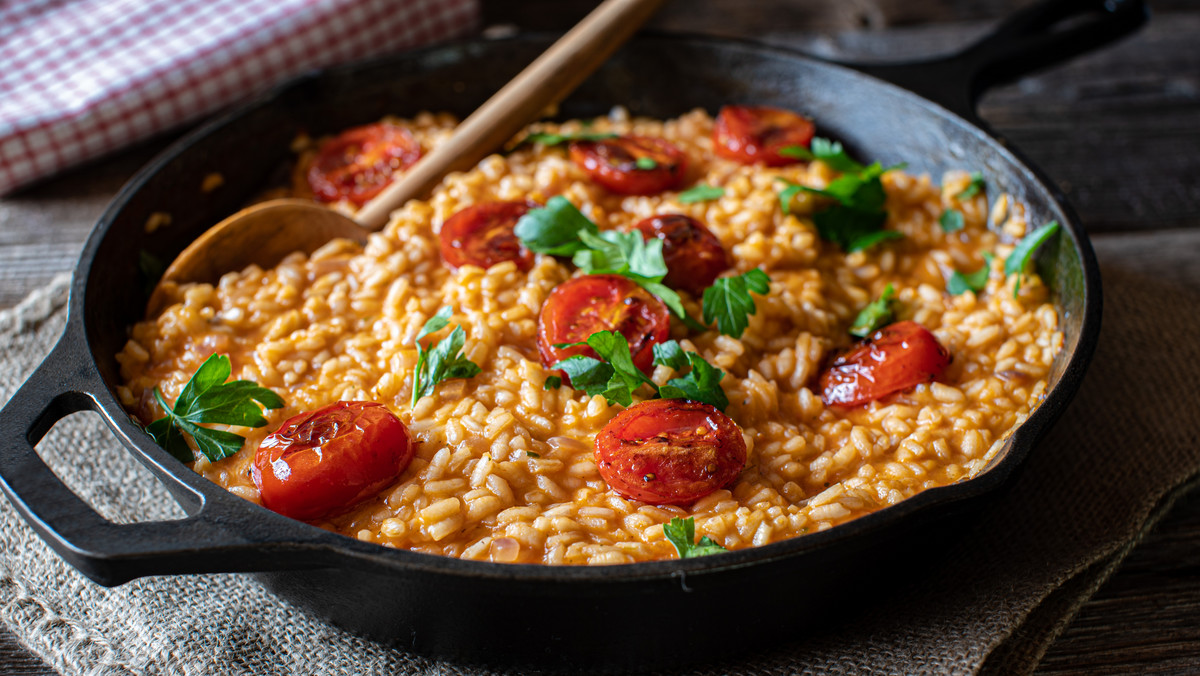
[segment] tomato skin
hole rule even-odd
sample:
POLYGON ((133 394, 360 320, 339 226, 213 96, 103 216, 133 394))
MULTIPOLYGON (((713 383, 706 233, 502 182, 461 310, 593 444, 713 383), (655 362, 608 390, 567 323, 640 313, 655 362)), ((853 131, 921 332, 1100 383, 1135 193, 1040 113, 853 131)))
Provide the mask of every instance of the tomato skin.
POLYGON ((684 180, 688 162, 686 154, 674 144, 659 138, 634 136, 621 136, 616 138, 591 141, 578 141, 571 143, 569 153, 572 160, 587 173, 592 180, 614 193, 629 195, 652 195, 681 185, 684 180), (637 160, 647 158, 655 163, 652 168, 638 168, 637 160))
POLYGON ((314 521, 343 511, 395 481, 409 464, 416 452, 405 425, 382 404, 359 401, 339 401, 329 406, 293 417, 264 439, 257 450, 251 469, 252 480, 259 489, 264 506, 285 516, 304 521, 314 521))
POLYGON ((586 346, 555 348, 554 344, 583 342, 593 333, 603 330, 620 332, 628 341, 634 365, 648 375, 653 369, 653 345, 665 341, 669 335, 669 311, 663 303, 632 281, 619 275, 585 275, 571 279, 555 288, 541 308, 538 325, 538 347, 542 362, 547 367, 574 355, 582 355, 597 358, 595 351, 586 346))
POLYGON ((903 321, 886 326, 837 357, 833 363, 820 377, 819 384, 823 392, 822 398, 827 405, 851 407, 860 405, 941 377, 951 360, 949 352, 928 329, 912 321, 903 321))
POLYGON ((675 399, 655 399, 636 404, 617 414, 596 437, 594 455, 600 474, 614 491, 627 498, 658 505, 691 503, 734 481, 745 466, 747 449, 739 427, 733 420, 711 405, 694 401, 675 399))
POLYGON ((322 144, 307 173, 307 179, 315 197, 320 201, 333 202, 344 199, 361 206, 374 197, 391 182, 393 175, 406 169, 420 158, 421 151, 418 143, 406 128, 385 122, 381 122, 349 129, 322 144))
POLYGON ((523 271, 528 271, 534 263, 534 254, 523 246, 513 231, 518 220, 531 209, 542 206, 532 201, 522 202, 488 202, 469 206, 459 211, 446 220, 439 234, 442 259, 454 270, 466 265, 474 265, 485 269, 502 262, 511 260, 523 271))
POLYGON ((687 216, 679 214, 664 214, 644 219, 634 226, 647 241, 655 238, 663 240, 663 253, 668 272, 663 281, 669 287, 685 290, 698 297, 724 271, 729 268, 727 255, 719 239, 701 223, 687 216))
POLYGON ((720 156, 746 164, 761 163, 767 166, 781 166, 798 162, 798 159, 780 155, 779 151, 788 146, 799 146, 808 147, 815 133, 815 127, 812 121, 790 111, 770 107, 730 106, 721 108, 713 129, 714 151, 720 156))

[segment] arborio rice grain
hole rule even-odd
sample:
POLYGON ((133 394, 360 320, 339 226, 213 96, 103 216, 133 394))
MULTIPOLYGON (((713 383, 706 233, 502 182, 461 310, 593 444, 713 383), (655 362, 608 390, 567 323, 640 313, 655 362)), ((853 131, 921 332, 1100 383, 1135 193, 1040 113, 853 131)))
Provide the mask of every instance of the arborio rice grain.
MULTIPOLYGON (((226 275, 216 284, 178 288, 172 305, 155 320, 138 323, 121 355, 123 404, 147 421, 161 415, 149 394, 157 385, 172 402, 200 363, 214 351, 231 356, 235 375, 273 389, 287 402, 262 429, 234 429, 248 438, 240 453, 216 463, 198 459, 193 469, 249 501, 259 500, 248 470, 259 441, 286 418, 344 399, 379 401, 401 417, 419 443, 413 463, 394 485, 320 527, 386 546, 480 560, 558 564, 613 564, 675 557, 661 527, 673 517, 695 516, 696 532, 730 549, 761 545, 826 529, 903 500, 924 489, 969 478, 979 472, 1044 396, 1050 364, 1063 342, 1056 311, 1039 279, 1026 277, 1016 297, 1000 269, 1013 241, 1029 229, 1022 206, 1000 196, 991 215, 984 193, 961 202, 955 197, 969 181, 965 171, 948 174, 940 185, 895 170, 884 175, 890 227, 906 237, 849 256, 815 236, 809 198, 798 197, 792 215, 781 214, 776 177, 821 188, 838 175, 821 161, 772 169, 737 164, 712 155, 711 117, 699 110, 668 121, 630 118, 620 109, 590 129, 666 138, 686 151, 692 164, 687 181, 725 187, 718 200, 681 205, 676 192, 634 197, 615 196, 589 181, 559 147, 527 146, 446 178, 428 201, 411 201, 364 246, 335 240, 309 257, 295 253, 271 271, 253 267, 226 275), (569 388, 543 391, 546 374, 534 343, 539 309, 551 290, 574 274, 570 266, 544 255, 524 274, 512 263, 450 271, 440 259, 436 236, 444 220, 465 206, 488 200, 545 200, 562 194, 602 228, 626 228, 657 213, 682 213, 702 221, 720 238, 738 273, 760 267, 772 282, 742 338, 692 333, 673 321, 672 337, 728 373, 722 384, 731 403, 726 412, 743 428, 748 464, 735 483, 686 507, 645 505, 609 491, 592 458, 593 437, 621 408, 569 388), (814 388, 823 361, 851 339, 845 331, 858 311, 890 283, 895 286, 903 317, 929 327, 954 356, 943 380, 853 410, 827 408, 814 388), (483 368, 473 379, 445 381, 413 408, 409 406, 417 331, 444 305, 467 333, 466 356, 483 368), (998 254, 986 290, 953 297, 944 291, 951 270, 977 270, 985 250, 998 254), (947 235, 937 220, 947 206, 962 211, 966 228, 947 235)), ((426 150, 453 129, 449 117, 423 114, 408 123, 426 150)), ((578 131, 580 122, 538 125, 543 131, 578 131)), ((662 385, 674 372, 659 365, 652 379, 662 385)), ((689 314, 700 316, 699 301, 683 294, 689 314)))

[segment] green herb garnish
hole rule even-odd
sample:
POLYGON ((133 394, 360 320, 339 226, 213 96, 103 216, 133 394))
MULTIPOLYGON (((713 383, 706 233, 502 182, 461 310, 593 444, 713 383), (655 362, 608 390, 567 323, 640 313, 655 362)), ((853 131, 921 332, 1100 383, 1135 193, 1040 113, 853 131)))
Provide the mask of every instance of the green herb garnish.
POLYGON ((437 384, 445 380, 457 378, 470 378, 481 372, 480 367, 463 356, 462 349, 465 344, 465 333, 461 326, 456 326, 448 337, 440 341, 430 349, 423 347, 420 342, 423 338, 444 328, 448 325, 453 310, 448 306, 443 308, 425 323, 417 338, 418 359, 413 378, 413 388, 411 406, 415 408, 419 399, 432 394, 437 384))
POLYGON ((953 271, 947 283, 947 291, 953 295, 961 295, 969 290, 977 293, 985 289, 990 273, 990 268, 995 255, 985 251, 983 255, 985 262, 981 268, 972 273, 964 274, 957 271, 953 271))
POLYGON ((965 227, 964 215, 960 211, 953 209, 946 209, 942 214, 939 220, 939 224, 944 232, 948 233, 960 230, 965 227))
POLYGON ((750 293, 766 294, 769 290, 770 278, 763 270, 757 268, 737 276, 720 278, 704 291, 702 299, 703 321, 711 325, 715 320, 719 332, 740 339, 748 325, 748 316, 756 313, 756 304, 750 293))
POLYGON ((960 201, 964 201, 973 197, 986 188, 986 182, 981 172, 972 172, 970 176, 970 183, 954 197, 960 201))
POLYGON ((725 195, 724 188, 701 183, 680 193, 677 198, 681 204, 688 204, 716 200, 725 195))
POLYGON ((788 185, 780 194, 781 208, 788 214, 792 197, 800 191, 821 195, 837 203, 814 214, 813 221, 822 239, 836 243, 847 253, 865 249, 882 241, 904 237, 901 233, 882 229, 887 217, 885 208, 886 195, 880 178, 885 172, 901 168, 903 164, 885 167, 876 162, 858 172, 846 173, 828 184, 823 190, 792 183, 782 178, 777 179, 788 185))
POLYGON ((232 432, 205 428, 201 424, 220 424, 259 427, 266 425, 267 421, 262 415, 262 409, 279 409, 285 404, 276 393, 247 380, 226 381, 231 375, 231 363, 228 356, 212 354, 196 371, 182 390, 173 407, 168 405, 157 386, 152 394, 166 415, 145 428, 157 443, 182 462, 193 462, 195 456, 183 437, 183 433, 190 435, 198 448, 211 462, 231 456, 241 448, 245 438, 232 432))
POLYGON ((635 162, 636 169, 647 170, 651 170, 658 167, 658 163, 650 157, 643 156, 637 158, 635 162))
POLYGON ((665 365, 680 371, 690 367, 690 372, 669 380, 661 389, 634 365, 627 340, 620 332, 601 331, 591 334, 585 342, 557 344, 558 348, 585 346, 592 348, 600 358, 576 355, 555 363, 551 368, 563 370, 570 379, 572 387, 591 395, 602 394, 610 405, 617 403, 628 407, 632 402, 632 393, 645 384, 654 389, 656 397, 690 399, 710 404, 723 411, 728 405, 728 399, 719 384, 725 373, 710 364, 697 353, 684 351, 674 339, 654 345, 654 365, 665 365))
POLYGON ((811 149, 796 145, 787 146, 779 150, 779 155, 809 161, 819 160, 825 163, 835 170, 842 172, 861 172, 865 167, 851 158, 845 151, 841 143, 824 138, 817 137, 812 139, 811 149))
POLYGON ((602 231, 565 198, 556 196, 548 200, 546 207, 529 211, 517 223, 514 232, 527 248, 536 252, 560 256, 572 256, 572 262, 587 274, 616 274, 632 280, 657 297, 679 318, 695 331, 706 329, 687 315, 678 293, 661 283, 667 271, 662 252, 662 240, 655 238, 647 240, 638 232, 602 231))
POLYGON ((891 324, 895 317, 894 307, 895 288, 889 283, 879 298, 871 302, 858 313, 849 331, 853 335, 861 338, 865 338, 884 326, 891 324))
POLYGON ((1005 261, 1004 270, 1006 277, 1014 274, 1018 275, 1013 294, 1015 299, 1020 289, 1021 276, 1028 267, 1037 249, 1052 235, 1058 230, 1059 226, 1058 221, 1050 221, 1033 232, 1028 234, 1019 242, 1005 261))
POLYGON ((632 402, 632 392, 645 383, 657 389, 653 382, 633 364, 630 349, 626 339, 620 332, 600 331, 590 335, 585 342, 556 344, 557 348, 587 346, 593 349, 601 359, 580 355, 576 355, 556 363, 550 368, 563 370, 570 379, 572 388, 584 390, 590 397, 601 393, 609 404, 618 403, 628 407, 632 402))
POLYGON ((668 523, 663 525, 664 536, 675 548, 681 559, 691 558, 715 554, 727 551, 725 548, 711 540, 707 535, 702 538, 697 543, 695 540, 695 527, 694 516, 683 519, 675 517, 668 523))
POLYGON ((722 411, 728 406, 728 399, 720 385, 724 372, 706 361, 702 356, 694 352, 684 351, 677 341, 670 340, 653 346, 654 364, 668 366, 681 373, 690 366, 690 371, 679 377, 670 379, 657 391, 660 397, 666 399, 688 399, 709 404, 722 411))
POLYGON ((560 256, 569 256, 587 247, 580 240, 580 233, 586 231, 594 234, 599 233, 598 227, 563 196, 556 196, 549 199, 545 207, 531 210, 521 216, 513 231, 525 247, 534 252, 560 256))
POLYGON ((564 134, 539 132, 528 134, 522 141, 522 143, 535 143, 547 146, 553 146, 576 141, 595 141, 616 138, 618 135, 614 133, 592 132, 580 132, 564 134))
POLYGON ((558 376, 552 375, 547 377, 542 388, 545 390, 559 389, 562 385, 562 378, 558 376))

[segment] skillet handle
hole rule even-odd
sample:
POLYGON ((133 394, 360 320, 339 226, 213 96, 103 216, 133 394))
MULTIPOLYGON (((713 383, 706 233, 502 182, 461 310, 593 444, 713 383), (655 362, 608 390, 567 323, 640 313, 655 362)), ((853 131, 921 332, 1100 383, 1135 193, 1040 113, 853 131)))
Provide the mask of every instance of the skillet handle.
POLYGON ((982 94, 989 88, 1014 81, 1027 74, 1055 65, 1116 41, 1136 31, 1149 19, 1149 9, 1144 0, 1044 0, 1014 14, 976 43, 951 56, 899 64, 845 64, 854 68, 911 90, 978 124, 976 105, 982 94))
MULTIPOLYGON (((116 431, 115 422, 103 411, 94 394, 103 385, 91 359, 82 356, 83 336, 68 330, 51 353, 0 411, 0 487, 31 526, 65 560, 101 586, 114 586, 144 575, 277 570, 303 558, 289 555, 305 547, 301 544, 286 545, 276 542, 288 529, 286 521, 279 530, 268 533, 245 527, 216 501, 206 501, 205 496, 152 459, 146 465, 182 503, 191 507, 189 517, 177 520, 122 524, 107 521, 67 487, 39 457, 34 448, 56 422, 73 412, 95 410, 116 431)), ((164 450, 163 462, 173 462, 164 450)))

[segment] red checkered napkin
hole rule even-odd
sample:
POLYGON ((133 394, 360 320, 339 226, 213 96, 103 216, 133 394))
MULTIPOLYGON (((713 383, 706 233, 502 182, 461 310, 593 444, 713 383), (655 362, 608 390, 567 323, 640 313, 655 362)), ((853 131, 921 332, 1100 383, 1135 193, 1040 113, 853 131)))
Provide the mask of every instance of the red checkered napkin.
POLYGON ((163 130, 197 118, 250 93, 306 70, 414 47, 464 35, 475 28, 479 15, 478 0, 0 0, 0 194, 163 130))

